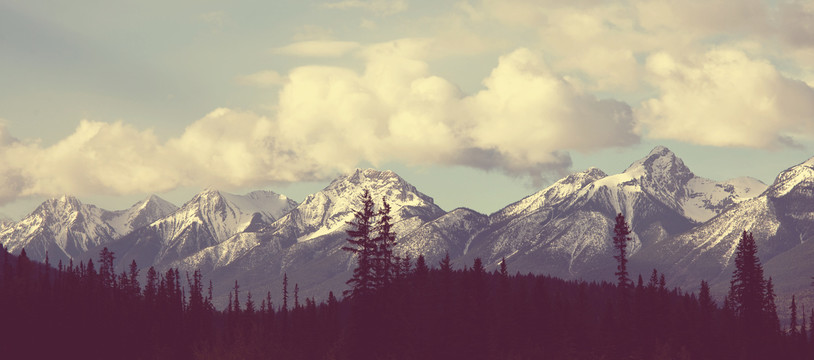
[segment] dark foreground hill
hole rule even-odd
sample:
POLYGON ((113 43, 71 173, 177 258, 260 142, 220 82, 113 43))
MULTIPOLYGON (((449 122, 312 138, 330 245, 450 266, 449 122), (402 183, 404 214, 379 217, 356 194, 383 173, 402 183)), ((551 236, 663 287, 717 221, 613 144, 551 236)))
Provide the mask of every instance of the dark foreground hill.
POLYGON ((0 309, 0 346, 4 358, 58 359, 80 355, 88 359, 516 359, 712 359, 804 358, 812 353, 805 324, 800 331, 787 334, 775 327, 741 323, 728 311, 717 306, 706 293, 699 296, 668 288, 656 272, 651 280, 623 290, 611 284, 568 281, 537 275, 510 275, 507 269, 486 273, 479 260, 464 270, 454 270, 448 262, 431 269, 421 261, 404 265, 394 281, 367 296, 339 300, 331 293, 325 303, 299 297, 296 284, 286 284, 283 303, 270 303, 271 294, 252 294, 241 291, 236 283, 228 309, 216 312, 199 273, 185 274, 171 269, 161 275, 149 269, 145 285, 140 285, 137 267, 115 276, 111 259, 103 254, 95 263, 72 264, 55 269, 3 252, 0 256, 0 309))

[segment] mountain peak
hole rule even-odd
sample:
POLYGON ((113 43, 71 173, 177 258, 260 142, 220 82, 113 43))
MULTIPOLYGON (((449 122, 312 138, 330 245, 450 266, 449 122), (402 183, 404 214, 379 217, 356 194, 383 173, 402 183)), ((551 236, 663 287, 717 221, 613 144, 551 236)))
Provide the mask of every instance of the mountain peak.
POLYGON ((770 186, 769 193, 772 197, 780 197, 785 195, 797 188, 799 184, 803 184, 807 187, 814 186, 814 156, 804 162, 783 171, 777 176, 773 184, 770 186))
POLYGON ((687 181, 695 176, 692 172, 675 153, 666 147, 659 145, 654 148, 648 155, 630 165, 624 172, 634 177, 639 177, 650 176, 654 178, 673 178, 683 181, 687 181))
POLYGON ((344 176, 340 176, 337 180, 343 180, 355 184, 360 184, 371 181, 392 179, 403 180, 391 170, 384 170, 382 171, 370 168, 364 169, 357 168, 352 172, 344 176))

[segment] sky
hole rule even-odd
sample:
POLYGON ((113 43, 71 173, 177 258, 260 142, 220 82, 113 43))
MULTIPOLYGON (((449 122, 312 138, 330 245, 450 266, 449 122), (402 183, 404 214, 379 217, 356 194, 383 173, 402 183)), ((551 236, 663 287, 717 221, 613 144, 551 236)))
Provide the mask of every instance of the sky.
POLYGON ((0 0, 0 213, 20 219, 48 197, 70 194, 109 210, 125 208, 153 193, 179 205, 209 185, 235 194, 265 188, 301 201, 339 175, 360 166, 394 170, 446 210, 464 206, 489 214, 540 189, 567 174, 594 166, 610 174, 620 172, 659 144, 669 147, 699 176, 720 180, 749 175, 770 184, 779 172, 814 156, 814 1, 704 0, 557 1, 547 0, 416 1, 412 0, 246 1, 33 1, 0 0))

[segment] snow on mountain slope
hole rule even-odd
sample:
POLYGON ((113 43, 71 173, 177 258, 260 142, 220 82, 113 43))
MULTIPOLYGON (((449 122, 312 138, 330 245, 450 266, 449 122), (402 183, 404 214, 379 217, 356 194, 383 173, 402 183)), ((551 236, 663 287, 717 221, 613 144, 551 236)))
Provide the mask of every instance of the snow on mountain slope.
POLYGON ((128 233, 137 227, 149 223, 170 212, 174 206, 155 196, 138 203, 129 209, 112 212, 90 205, 84 204, 72 196, 48 199, 29 215, 17 223, 0 231, 0 243, 8 247, 11 252, 18 253, 24 248, 31 259, 44 261, 47 252, 52 261, 83 257, 88 250, 107 244, 128 233))
POLYGON ((249 230, 255 230, 268 225, 294 208, 298 204, 286 197, 270 191, 255 191, 245 195, 235 195, 209 188, 196 195, 179 209, 170 215, 154 222, 148 226, 135 231, 115 244, 115 248, 122 254, 125 261, 136 260, 139 264, 164 265, 170 262, 181 259, 207 248, 220 244, 236 234, 249 230))
MULTIPOLYGON (((788 258, 787 254, 803 247, 810 247, 814 236, 814 161, 810 160, 780 173, 772 185, 758 196, 751 199, 739 202, 712 219, 647 252, 646 256, 654 263, 662 264, 673 276, 672 282, 688 289, 696 288, 702 279, 710 281, 719 294, 724 292, 732 272, 734 253, 743 231, 753 232, 759 251, 759 256, 764 263, 772 261, 775 257, 788 258)), ((776 272, 766 275, 780 279, 784 278, 785 265, 775 263, 776 272)), ((782 288, 784 284, 776 282, 777 289, 782 288)), ((814 266, 809 266, 809 271, 814 273, 814 266)))
POLYGON ((549 208, 558 205, 567 200, 587 185, 607 176, 604 172, 596 168, 592 167, 585 171, 572 174, 564 178, 559 180, 550 186, 517 202, 511 204, 495 213, 490 216, 492 222, 499 222, 513 217, 525 215, 539 210, 543 208, 549 208))
POLYGON ((480 233, 467 248, 464 262, 470 262, 478 256, 489 266, 495 266, 505 256, 523 271, 543 271, 568 278, 589 276, 593 273, 602 273, 604 268, 613 266, 610 243, 616 214, 623 213, 632 229, 632 241, 627 249, 630 257, 643 248, 658 243, 673 234, 678 234, 716 215, 728 207, 757 195, 765 189, 765 185, 754 179, 744 178, 719 183, 695 176, 674 153, 665 147, 658 146, 642 159, 634 162, 621 174, 608 175, 595 168, 571 175, 540 191, 491 215, 489 228, 480 233))
POLYGON ((109 212, 104 215, 104 220, 121 236, 128 234, 134 230, 141 227, 146 226, 157 220, 167 216, 178 210, 177 206, 155 195, 153 195, 148 198, 133 205, 130 209, 109 212))
POLYGON ((341 292, 346 276, 353 266, 352 255, 341 248, 347 244, 345 230, 355 211, 361 207, 361 194, 365 189, 369 190, 377 208, 381 205, 382 197, 386 198, 391 207, 393 229, 399 241, 426 223, 442 216, 446 213, 434 203, 433 199, 423 194, 392 171, 380 171, 369 169, 358 169, 348 174, 337 178, 321 191, 308 196, 301 204, 278 220, 257 232, 239 234, 215 246, 203 250, 174 264, 186 269, 200 268, 215 280, 216 289, 222 288, 222 296, 236 278, 246 289, 275 287, 283 273, 287 273, 292 282, 298 282, 303 295, 318 291, 327 293, 326 288, 341 292))
POLYGON ((400 237, 396 249, 397 253, 408 254, 414 258, 423 254, 427 263, 434 264, 441 260, 448 252, 452 259, 461 256, 465 251, 471 239, 488 226, 490 220, 487 216, 466 208, 457 208, 430 222, 424 224, 400 237))
POLYGON ((337 178, 320 192, 310 195, 294 210, 278 222, 269 227, 268 233, 293 231, 297 234, 298 241, 306 241, 332 233, 343 233, 347 223, 352 219, 354 211, 361 207, 360 197, 364 189, 369 190, 374 203, 380 206, 382 198, 386 198, 391 207, 394 229, 398 234, 411 227, 410 218, 417 218, 423 221, 429 221, 443 215, 444 211, 434 204, 433 199, 423 194, 392 171, 379 171, 371 169, 358 169, 350 174, 337 178))
POLYGON ((684 211, 684 215, 697 222, 701 223, 710 219, 724 210, 738 203, 755 197, 761 194, 768 186, 760 181, 750 177, 744 177, 732 179, 722 182, 717 182, 704 178, 696 177, 687 182, 687 194, 683 197, 681 207, 684 211))

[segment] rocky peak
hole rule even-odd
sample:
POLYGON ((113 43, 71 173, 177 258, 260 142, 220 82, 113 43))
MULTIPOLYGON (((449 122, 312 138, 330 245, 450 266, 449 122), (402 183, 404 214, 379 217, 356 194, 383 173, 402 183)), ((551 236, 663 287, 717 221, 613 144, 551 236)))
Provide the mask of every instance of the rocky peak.
POLYGON ((768 195, 773 198, 781 197, 786 195, 796 189, 806 189, 809 191, 814 188, 814 156, 804 162, 790 168, 781 172, 770 187, 768 191, 768 195))
POLYGON ((692 172, 676 154, 666 147, 662 146, 656 146, 648 155, 630 165, 624 172, 634 177, 648 177, 657 180, 666 180, 673 179, 687 181, 695 176, 692 172))

